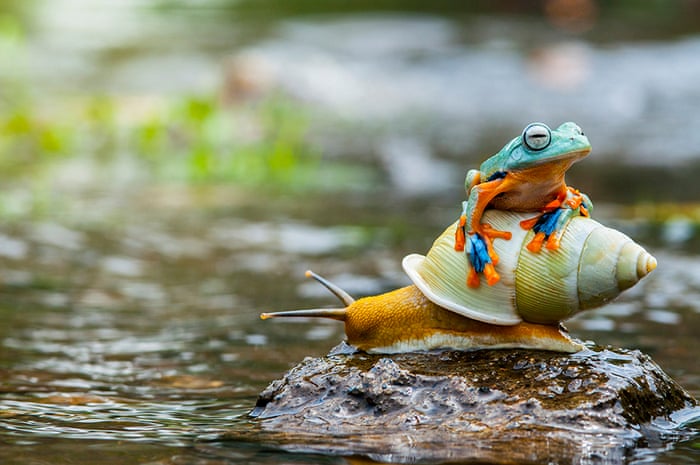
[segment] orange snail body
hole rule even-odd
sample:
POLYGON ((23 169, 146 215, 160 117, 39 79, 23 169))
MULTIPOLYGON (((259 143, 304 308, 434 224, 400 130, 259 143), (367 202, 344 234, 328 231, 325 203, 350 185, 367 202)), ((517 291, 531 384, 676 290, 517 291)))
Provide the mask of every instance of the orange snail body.
POLYGON ((394 353, 438 349, 469 350, 479 348, 522 348, 552 350, 564 352, 576 352, 582 349, 582 345, 569 338, 560 325, 546 325, 523 322, 509 326, 494 325, 474 320, 445 309, 433 303, 413 284, 384 294, 354 300, 340 289, 314 273, 307 271, 307 276, 314 277, 340 298, 347 306, 341 309, 315 309, 261 314, 261 318, 284 317, 323 317, 344 321, 347 342, 361 351, 380 353, 394 353))

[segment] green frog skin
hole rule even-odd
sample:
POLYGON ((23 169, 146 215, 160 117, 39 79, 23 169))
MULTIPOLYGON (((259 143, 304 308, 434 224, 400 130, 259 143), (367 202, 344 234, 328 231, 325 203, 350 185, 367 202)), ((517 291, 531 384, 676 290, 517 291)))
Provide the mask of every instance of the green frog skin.
POLYGON ((588 197, 565 184, 565 173, 575 162, 588 155, 591 145, 581 129, 575 123, 566 122, 553 131, 543 123, 532 123, 525 128, 521 135, 510 141, 496 154, 484 161, 478 170, 469 170, 464 184, 468 198, 463 204, 459 225, 456 232, 455 250, 467 252, 470 269, 467 281, 469 287, 479 287, 482 273, 490 286, 496 283, 501 279, 495 268, 499 259, 492 246, 492 241, 497 238, 510 240, 511 232, 495 230, 489 224, 480 222, 486 208, 524 212, 538 212, 537 216, 521 222, 521 227, 534 230, 536 234, 528 246, 530 252, 537 253, 545 242, 548 249, 555 250, 559 247, 559 238, 569 219, 578 215, 588 216, 592 205, 588 197))

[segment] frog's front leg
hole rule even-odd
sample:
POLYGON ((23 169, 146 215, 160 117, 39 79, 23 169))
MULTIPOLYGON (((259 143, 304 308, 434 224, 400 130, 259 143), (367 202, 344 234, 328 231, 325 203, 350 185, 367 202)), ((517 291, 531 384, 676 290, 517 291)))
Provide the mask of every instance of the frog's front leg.
POLYGON ((472 188, 477 185, 481 182, 481 172, 476 169, 469 170, 465 179, 465 190, 468 198, 470 194, 472 188))
POLYGON ((510 187, 510 182, 507 178, 507 174, 503 173, 503 175, 486 182, 475 185, 470 189, 469 198, 463 205, 462 213, 456 233, 455 250, 462 251, 466 250, 469 261, 471 265, 467 281, 467 285, 471 287, 478 287, 480 283, 479 274, 483 273, 489 285, 496 283, 501 279, 494 267, 498 262, 498 256, 493 248, 492 241, 497 238, 509 240, 511 236, 511 232, 493 229, 489 224, 481 223, 481 219, 484 211, 493 198, 500 193, 507 191, 510 187))
POLYGON ((500 276, 495 269, 499 259, 493 248, 493 239, 498 238, 509 240, 511 237, 511 232, 495 230, 488 224, 482 224, 482 233, 470 233, 468 237, 468 242, 467 255, 470 265, 469 273, 467 279, 467 284, 469 287, 476 288, 480 286, 480 273, 484 275, 489 286, 496 284, 500 280, 500 276))
MULTIPOLYGON (((468 204, 466 200, 462 204, 462 213, 460 216, 459 224, 455 232, 455 250, 460 252, 465 250, 466 240, 466 228, 468 204)), ((472 188, 480 183, 481 179, 481 172, 476 169, 469 170, 465 179, 465 191, 469 199, 472 188)))
POLYGON ((561 192, 557 198, 544 207, 540 215, 521 222, 521 226, 525 229, 532 229, 536 234, 527 246, 528 250, 535 253, 539 252, 546 240, 546 247, 549 251, 558 249, 567 224, 573 218, 579 216, 589 216, 593 206, 588 196, 571 187, 568 187, 561 192))

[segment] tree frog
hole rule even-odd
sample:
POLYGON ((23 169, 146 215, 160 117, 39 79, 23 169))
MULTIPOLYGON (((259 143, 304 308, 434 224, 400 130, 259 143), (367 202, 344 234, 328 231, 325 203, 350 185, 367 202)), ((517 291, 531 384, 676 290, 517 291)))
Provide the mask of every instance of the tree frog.
POLYGON ((496 283, 501 279, 494 267, 499 259, 492 246, 492 241, 497 238, 509 240, 512 234, 507 231, 500 231, 481 221, 482 213, 488 208, 517 211, 538 211, 538 215, 520 223, 521 227, 534 230, 535 235, 527 247, 531 252, 538 253, 546 239, 546 248, 553 250, 557 249, 565 226, 572 217, 581 215, 588 216, 593 206, 589 198, 577 190, 567 186, 564 179, 565 173, 574 163, 587 155, 591 149, 590 143, 578 125, 568 121, 554 130, 542 123, 530 123, 520 135, 509 142, 497 153, 482 163, 479 169, 468 171, 465 184, 468 200, 464 201, 455 240, 455 250, 462 251, 466 250, 470 267, 466 285, 477 288, 480 284, 479 274, 483 273, 489 286, 496 283))

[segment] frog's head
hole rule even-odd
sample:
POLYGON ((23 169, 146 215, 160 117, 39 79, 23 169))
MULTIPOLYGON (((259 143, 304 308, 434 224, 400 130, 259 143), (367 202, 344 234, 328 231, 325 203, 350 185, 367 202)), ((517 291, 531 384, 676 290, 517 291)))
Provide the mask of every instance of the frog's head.
POLYGON ((575 161, 587 155, 591 149, 590 143, 579 126, 571 122, 566 122, 553 131, 544 123, 531 123, 524 130, 521 136, 515 138, 504 147, 498 154, 503 171, 526 169, 548 163, 565 160, 575 161))

